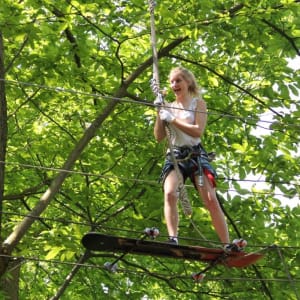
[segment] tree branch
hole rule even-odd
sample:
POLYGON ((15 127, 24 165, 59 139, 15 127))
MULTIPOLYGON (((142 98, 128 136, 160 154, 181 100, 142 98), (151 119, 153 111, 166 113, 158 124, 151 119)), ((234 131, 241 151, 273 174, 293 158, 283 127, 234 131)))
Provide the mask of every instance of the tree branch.
POLYGON ((58 290, 54 296, 49 299, 50 300, 58 300, 62 296, 64 292, 71 282, 71 281, 75 276, 79 270, 82 264, 84 264, 89 257, 90 257, 90 253, 89 251, 85 251, 85 252, 79 259, 76 264, 72 269, 71 271, 67 276, 65 280, 58 290))
MULTIPOLYGON (((5 77, 4 56, 4 48, 2 32, 0 30, 0 161, 5 163, 0 163, 0 209, 1 213, 3 209, 3 196, 4 192, 5 172, 5 166, 7 142, 8 127, 7 122, 7 106, 5 90, 5 80, 4 82, 5 77)), ((6 268, 8 263, 6 259, 2 257, 0 263, 0 274, 6 268)), ((0 242, 2 242, 2 213, 0 214, 0 242)))
POLYGON ((4 195, 2 199, 11 201, 12 200, 18 200, 22 199, 22 198, 41 193, 41 189, 43 188, 50 183, 50 180, 46 180, 45 182, 41 182, 41 183, 35 186, 28 188, 17 194, 14 194, 4 195))

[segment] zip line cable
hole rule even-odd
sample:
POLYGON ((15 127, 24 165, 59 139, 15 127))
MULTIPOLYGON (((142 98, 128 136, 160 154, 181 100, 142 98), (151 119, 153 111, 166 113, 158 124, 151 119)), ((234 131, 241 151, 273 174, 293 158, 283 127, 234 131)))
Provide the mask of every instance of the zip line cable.
MULTIPOLYGON (((20 81, 1 79, 0 77, 0 81, 3 81, 8 84, 29 86, 56 92, 66 93, 96 98, 112 101, 124 102, 156 108, 158 106, 151 102, 145 101, 139 101, 126 98, 120 98, 107 95, 103 95, 96 93, 92 93, 80 91, 72 89, 68 89, 60 87, 50 87, 46 85, 24 82, 20 81)), ((272 125, 275 121, 264 120, 253 117, 245 117, 235 116, 231 114, 227 113, 217 112, 212 112, 213 108, 210 108, 210 111, 206 112, 205 114, 213 116, 224 117, 231 119, 236 119, 242 121, 251 121, 268 124, 272 125)), ((287 127, 296 128, 300 127, 300 126, 294 123, 283 124, 287 127)), ((176 108, 174 109, 196 112, 200 113, 204 113, 199 111, 181 108, 176 108)), ((274 129, 264 128, 270 131, 274 129)), ((258 126, 258 123, 252 125, 258 126)), ((168 108, 167 104, 165 107, 168 108)), ((279 126, 280 124, 276 121, 279 126)))
MULTIPOLYGON (((1 254, 0 253, 0 257, 7 258, 13 260, 19 260, 23 265, 25 261, 31 262, 29 261, 40 263, 44 263, 61 265, 76 266, 84 267, 85 268, 98 269, 107 271, 106 267, 102 265, 89 263, 82 263, 66 261, 51 259, 44 259, 32 256, 17 256, 1 254)), ((290 279, 280 278, 265 278, 243 277, 215 277, 207 276, 204 281, 250 281, 257 282, 261 281, 272 282, 286 282, 290 283, 290 279)), ((126 273, 140 275, 147 275, 151 276, 152 274, 157 276, 164 277, 168 277, 169 280, 173 279, 186 279, 190 280, 191 278, 190 276, 182 275, 174 275, 151 272, 133 270, 129 270, 124 268, 118 268, 115 273, 126 273)), ((295 283, 300 282, 300 278, 296 278, 291 280, 295 283)))
MULTIPOLYGON (((93 173, 80 171, 68 170, 60 168, 41 166, 31 164, 27 164, 14 162, 8 162, 0 161, 0 165, 1 164, 11 165, 24 168, 29 168, 57 172, 63 172, 76 175, 88 176, 100 178, 104 179, 124 181, 126 182, 131 181, 141 183, 147 183, 153 185, 159 185, 158 181, 149 180, 134 178, 126 178, 118 176, 112 175, 104 175, 93 173)), ((295 186, 300 186, 300 184, 293 183, 286 181, 271 181, 255 179, 240 179, 230 178, 218 177, 217 179, 229 181, 240 182, 266 183, 275 184, 291 184, 295 186)), ((250 193, 267 194, 275 194, 270 192, 269 193, 265 192, 252 192, 250 193)), ((284 194, 277 194, 275 195, 282 196, 287 196, 284 194)), ((227 192, 231 190, 226 189, 227 192)), ((186 186, 191 186, 187 184, 186 186)))

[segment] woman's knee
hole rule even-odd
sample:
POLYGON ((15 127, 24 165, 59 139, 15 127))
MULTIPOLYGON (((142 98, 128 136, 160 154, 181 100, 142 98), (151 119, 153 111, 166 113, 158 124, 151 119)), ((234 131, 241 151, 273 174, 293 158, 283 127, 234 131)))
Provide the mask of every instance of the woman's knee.
POLYGON ((177 198, 178 180, 174 171, 172 171, 167 177, 164 183, 164 190, 165 198, 168 199, 172 199, 177 198))
POLYGON ((169 190, 165 190, 165 200, 169 202, 172 202, 177 200, 177 191, 173 189, 167 189, 169 190))

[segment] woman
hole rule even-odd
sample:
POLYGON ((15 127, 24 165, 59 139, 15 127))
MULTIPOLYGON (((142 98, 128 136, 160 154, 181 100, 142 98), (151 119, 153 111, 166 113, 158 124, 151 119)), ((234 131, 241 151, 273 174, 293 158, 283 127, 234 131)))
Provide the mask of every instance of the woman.
MULTIPOLYGON (((171 131, 171 141, 176 158, 180 158, 178 162, 183 181, 190 177, 210 214, 213 225, 222 243, 229 244, 229 235, 227 226, 224 215, 217 199, 215 189, 216 185, 215 181, 216 173, 209 163, 207 155, 202 146, 200 137, 203 135, 207 121, 206 105, 205 101, 201 98, 199 89, 194 76, 189 70, 181 67, 177 67, 172 69, 169 76, 170 86, 175 95, 175 101, 159 109, 154 128, 154 136, 159 143, 166 137, 165 122, 167 122, 171 131)), ((163 182, 164 194, 164 211, 170 243, 178 244, 178 230, 179 220, 177 204, 178 197, 177 195, 179 180, 172 162, 167 151, 167 158, 163 168, 161 178, 163 182)))

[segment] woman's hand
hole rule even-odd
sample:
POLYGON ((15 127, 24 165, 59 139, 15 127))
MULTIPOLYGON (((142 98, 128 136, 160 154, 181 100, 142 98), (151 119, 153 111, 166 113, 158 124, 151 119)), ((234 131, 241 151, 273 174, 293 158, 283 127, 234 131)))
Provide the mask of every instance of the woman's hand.
POLYGON ((165 122, 171 123, 175 120, 175 116, 171 113, 168 111, 164 109, 161 109, 159 112, 159 116, 162 121, 167 121, 165 122))

